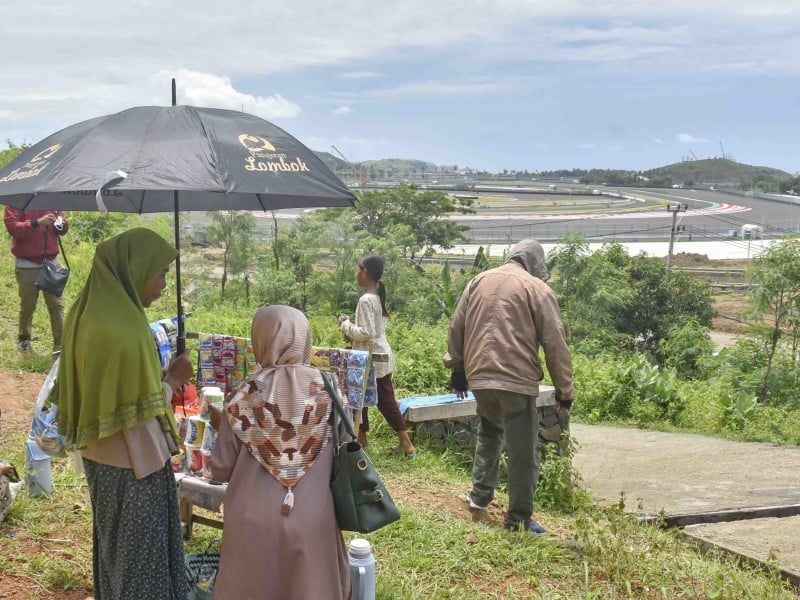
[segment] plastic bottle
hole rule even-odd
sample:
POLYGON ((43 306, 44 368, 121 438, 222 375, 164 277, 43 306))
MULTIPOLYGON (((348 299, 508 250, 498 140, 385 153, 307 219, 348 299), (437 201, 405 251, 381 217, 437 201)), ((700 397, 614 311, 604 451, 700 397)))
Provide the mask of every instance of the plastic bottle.
POLYGON ((51 460, 49 455, 45 454, 38 445, 35 439, 30 439, 26 442, 25 449, 25 462, 26 468, 25 478, 29 495, 35 497, 52 494, 51 460))
POLYGON ((352 589, 352 600, 375 600, 376 588, 376 561, 371 551, 371 547, 369 541, 361 538, 355 538, 349 543, 348 558, 352 589))

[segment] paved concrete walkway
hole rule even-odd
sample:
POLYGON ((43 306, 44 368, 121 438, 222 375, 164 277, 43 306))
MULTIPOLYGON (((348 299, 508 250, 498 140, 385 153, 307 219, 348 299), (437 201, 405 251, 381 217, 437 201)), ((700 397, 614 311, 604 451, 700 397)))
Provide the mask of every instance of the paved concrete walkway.
MULTIPOLYGON (((682 433, 667 433, 634 429, 572 424, 572 432, 580 447, 574 462, 588 488, 604 503, 618 502, 621 491, 625 493, 627 511, 644 516, 655 516, 662 510, 669 517, 731 510, 730 518, 740 518, 747 509, 800 505, 800 448, 760 443, 747 443, 682 433)), ((800 574, 800 517, 739 520, 734 523, 715 523, 687 527, 685 532, 703 541, 763 562, 773 549, 783 570, 800 574)))

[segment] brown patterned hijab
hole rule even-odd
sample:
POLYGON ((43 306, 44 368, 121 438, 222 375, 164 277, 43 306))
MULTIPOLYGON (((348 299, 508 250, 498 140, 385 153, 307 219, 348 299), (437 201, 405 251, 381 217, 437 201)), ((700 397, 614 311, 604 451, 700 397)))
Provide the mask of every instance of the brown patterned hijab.
POLYGON ((298 310, 284 305, 272 305, 259 309, 253 319, 251 333, 254 355, 261 368, 239 385, 235 393, 226 404, 227 416, 235 434, 261 466, 288 489, 282 508, 284 514, 289 514, 293 504, 293 488, 313 464, 332 438, 332 428, 329 421, 332 406, 319 371, 310 366, 311 350, 311 331, 307 318, 298 310))

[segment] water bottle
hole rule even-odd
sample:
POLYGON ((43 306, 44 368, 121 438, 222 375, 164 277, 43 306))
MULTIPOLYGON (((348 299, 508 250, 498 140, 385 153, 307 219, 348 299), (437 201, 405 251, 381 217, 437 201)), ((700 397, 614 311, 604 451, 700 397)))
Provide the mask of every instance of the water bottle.
POLYGON ((348 557, 352 588, 352 600, 375 600, 376 586, 376 561, 371 551, 371 547, 369 541, 364 539, 356 538, 351 541, 349 546, 348 557))

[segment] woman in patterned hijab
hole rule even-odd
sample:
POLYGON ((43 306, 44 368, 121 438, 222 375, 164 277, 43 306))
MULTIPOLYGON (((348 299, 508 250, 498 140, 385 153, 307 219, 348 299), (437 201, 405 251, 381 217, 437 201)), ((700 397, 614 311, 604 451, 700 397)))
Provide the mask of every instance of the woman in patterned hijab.
POLYGON ((282 509, 288 516, 293 504, 293 487, 311 467, 320 453, 330 442, 332 433, 330 422, 331 400, 324 390, 324 385, 318 370, 310 366, 311 350, 311 333, 307 319, 298 309, 278 305, 260 308, 253 319, 251 335, 254 353, 260 369, 243 383, 226 405, 228 421, 236 436, 258 463, 288 490, 282 509))
POLYGON ((219 436, 210 460, 212 474, 216 480, 230 482, 224 498, 225 516, 221 562, 214 595, 221 598, 245 598, 269 596, 279 598, 349 598, 350 586, 345 547, 336 523, 329 483, 332 465, 331 399, 326 392, 319 371, 311 366, 311 331, 306 317, 294 308, 277 305, 260 308, 252 321, 251 335, 254 353, 260 368, 245 380, 226 401, 220 421, 219 436))

